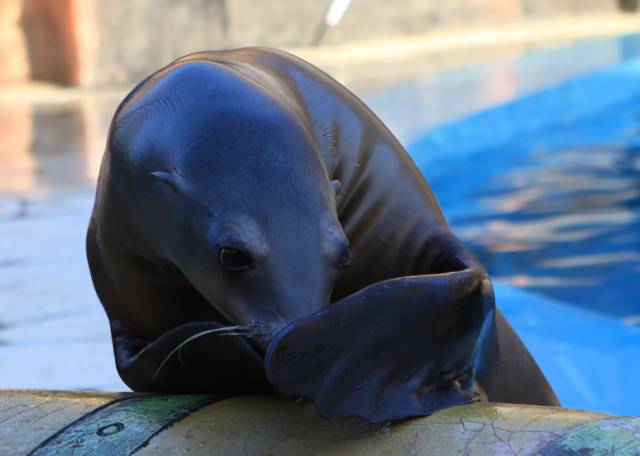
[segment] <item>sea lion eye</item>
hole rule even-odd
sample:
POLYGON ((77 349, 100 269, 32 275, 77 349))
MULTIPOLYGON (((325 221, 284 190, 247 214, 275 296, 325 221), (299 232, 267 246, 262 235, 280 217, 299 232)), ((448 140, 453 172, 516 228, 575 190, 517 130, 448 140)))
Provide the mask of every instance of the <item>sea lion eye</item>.
POLYGON ((218 260, 222 267, 227 271, 236 273, 243 272, 253 267, 253 263, 251 257, 246 253, 239 249, 228 247, 219 248, 218 255, 218 260))

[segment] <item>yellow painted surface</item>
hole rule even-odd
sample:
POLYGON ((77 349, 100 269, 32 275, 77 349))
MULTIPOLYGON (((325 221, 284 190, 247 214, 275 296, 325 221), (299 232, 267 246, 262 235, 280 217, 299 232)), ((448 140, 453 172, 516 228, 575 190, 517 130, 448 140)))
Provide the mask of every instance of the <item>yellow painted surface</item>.
POLYGON ((640 452, 640 418, 611 416, 561 408, 489 403, 476 403, 440 411, 431 416, 375 425, 358 418, 340 418, 324 419, 318 416, 312 404, 270 396, 247 396, 224 399, 203 408, 199 406, 216 398, 207 396, 77 393, 0 390, 0 455, 26 455, 36 448, 38 456, 83 455, 178 455, 334 455, 338 456, 427 455, 573 455, 577 454, 637 456, 640 452))
POLYGON ((533 454, 564 433, 580 424, 603 418, 600 414, 558 408, 479 403, 445 410, 428 417, 408 420, 392 424, 374 426, 362 420, 351 418, 323 419, 318 416, 311 404, 266 397, 240 397, 225 400, 202 409, 152 438, 150 444, 135 454, 144 455, 187 454, 195 456, 206 455, 360 455, 364 456, 393 455, 524 454, 533 454))
POLYGON ((120 394, 110 393, 49 391, 29 390, 1 390, 0 395, 0 455, 6 455, 17 456, 26 455, 49 437, 65 426, 95 409, 117 398, 120 394))

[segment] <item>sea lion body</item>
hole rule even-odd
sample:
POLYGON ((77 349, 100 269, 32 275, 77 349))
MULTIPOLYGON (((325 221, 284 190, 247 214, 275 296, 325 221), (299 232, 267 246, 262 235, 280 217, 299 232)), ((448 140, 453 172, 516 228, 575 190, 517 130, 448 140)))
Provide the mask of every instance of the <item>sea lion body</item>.
POLYGON ((111 323, 117 367, 123 380, 135 390, 226 393, 270 390, 312 398, 323 415, 358 414, 375 421, 429 413, 441 406, 471 401, 470 389, 476 378, 490 401, 556 405, 558 401, 529 353, 494 305, 491 284, 482 266, 449 229, 429 186, 397 140, 372 112, 349 91, 315 67, 287 53, 269 49, 247 48, 230 51, 204 52, 183 57, 145 79, 119 106, 111 127, 87 239, 88 256, 95 287, 111 323), (376 387, 347 386, 343 367, 362 363, 356 357, 347 362, 342 355, 351 336, 381 347, 393 347, 395 337, 416 345, 414 356, 386 350, 390 364, 402 357, 393 375, 408 374, 400 384, 373 366, 348 370, 376 387), (414 317, 397 328, 374 319, 369 328, 358 324, 372 314, 388 312, 386 322, 394 322, 395 296, 414 317), (443 391, 440 378, 455 383, 454 392, 433 400, 432 391, 443 391), (434 360, 426 373, 417 373, 421 360, 434 360), (373 407, 369 399, 381 391, 390 392, 373 407), (418 390, 426 398, 407 408, 418 390), (314 340, 346 341, 320 347, 314 340), (296 368, 313 381, 288 373, 296 368), (284 347, 297 364, 284 361, 284 347))

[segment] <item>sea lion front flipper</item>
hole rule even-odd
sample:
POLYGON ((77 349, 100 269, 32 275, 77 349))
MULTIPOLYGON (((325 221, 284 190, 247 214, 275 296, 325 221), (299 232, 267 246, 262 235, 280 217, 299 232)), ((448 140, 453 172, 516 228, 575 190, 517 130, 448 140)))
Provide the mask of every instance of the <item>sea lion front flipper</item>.
POLYGON ((487 363, 477 373, 478 380, 492 402, 520 403, 549 406, 557 406, 561 405, 556 395, 542 371, 519 337, 501 312, 496 311, 496 333, 493 350, 497 355, 490 356, 487 363))
POLYGON ((121 377, 134 391, 144 391, 182 393, 210 393, 225 394, 269 391, 261 356, 240 336, 233 333, 233 329, 214 321, 189 323, 176 327, 149 343, 133 336, 117 319, 112 324, 112 333, 117 367, 121 377))
POLYGON ((377 422, 431 414, 441 408, 470 402, 474 399, 473 387, 475 383, 474 369, 478 356, 482 355, 481 345, 484 334, 494 331, 494 311, 492 289, 486 275, 471 269, 441 274, 396 278, 376 283, 342 299, 312 316, 294 322, 283 329, 270 344, 265 361, 268 377, 273 387, 283 395, 309 397, 323 416, 355 415, 377 422))

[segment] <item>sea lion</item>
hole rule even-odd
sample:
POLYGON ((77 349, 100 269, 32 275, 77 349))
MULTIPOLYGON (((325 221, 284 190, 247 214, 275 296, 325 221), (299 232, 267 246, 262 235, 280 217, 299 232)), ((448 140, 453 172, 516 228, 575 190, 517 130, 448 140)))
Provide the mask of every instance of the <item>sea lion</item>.
POLYGON ((179 59, 149 76, 123 100, 113 118, 97 186, 96 199, 87 235, 87 252, 93 282, 110 322, 117 367, 122 379, 135 391, 242 393, 271 391, 310 398, 323 416, 356 415, 376 422, 432 413, 437 409, 474 400, 479 389, 492 401, 558 405, 557 399, 534 360, 495 306, 491 283, 484 269, 451 231, 427 183, 394 136, 358 98, 325 73, 293 55, 273 49, 245 48, 236 50, 195 53, 179 59))

